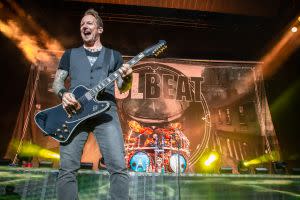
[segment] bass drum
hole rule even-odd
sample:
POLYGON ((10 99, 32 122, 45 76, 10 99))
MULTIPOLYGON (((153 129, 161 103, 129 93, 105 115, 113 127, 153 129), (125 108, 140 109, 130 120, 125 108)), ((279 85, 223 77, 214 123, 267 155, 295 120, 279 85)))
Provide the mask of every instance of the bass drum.
POLYGON ((187 165, 186 159, 185 159, 183 155, 179 154, 175 153, 177 154, 172 154, 169 160, 169 168, 171 172, 179 173, 178 172, 178 166, 179 168, 181 173, 185 172, 187 165))
POLYGON ((144 152, 140 152, 142 151, 134 153, 132 157, 130 158, 130 162, 129 162, 131 170, 138 172, 146 172, 150 166, 150 157, 144 152))

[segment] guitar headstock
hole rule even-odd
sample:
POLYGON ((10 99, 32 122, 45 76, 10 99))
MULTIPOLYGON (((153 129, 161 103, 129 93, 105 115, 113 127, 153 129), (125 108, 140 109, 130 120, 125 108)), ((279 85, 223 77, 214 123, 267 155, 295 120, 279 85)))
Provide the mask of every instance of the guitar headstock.
POLYGON ((167 48, 166 41, 164 40, 158 40, 160 41, 156 44, 150 47, 149 47, 143 51, 143 54, 146 56, 154 55, 156 56, 160 54, 162 52, 167 48))

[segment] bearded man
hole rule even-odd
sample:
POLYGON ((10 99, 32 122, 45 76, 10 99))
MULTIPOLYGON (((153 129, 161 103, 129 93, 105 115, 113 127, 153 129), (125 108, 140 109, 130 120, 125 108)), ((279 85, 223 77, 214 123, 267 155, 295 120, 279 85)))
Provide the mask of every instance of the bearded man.
MULTIPOLYGON (((60 144, 60 167, 57 182, 57 195, 59 200, 71 200, 78 199, 78 190, 76 174, 80 166, 80 162, 84 145, 88 137, 88 132, 93 132, 102 153, 107 169, 110 174, 110 188, 109 195, 112 200, 124 200, 128 199, 129 179, 124 157, 124 142, 121 128, 117 112, 117 108, 114 93, 114 84, 107 86, 101 96, 101 100, 109 101, 111 105, 110 109, 96 117, 88 120, 82 125, 77 127, 75 135, 69 142, 60 144)), ((60 61, 53 84, 53 88, 56 93, 62 100, 62 104, 66 112, 74 112, 80 108, 80 105, 71 92, 76 86, 82 85, 88 88, 92 88, 112 73, 117 70, 123 75, 117 81, 118 89, 123 92, 130 89, 132 78, 132 70, 128 65, 124 64, 121 54, 117 51, 102 46, 101 39, 101 35, 103 32, 103 23, 98 13, 92 9, 88 9, 85 13, 81 20, 80 27, 80 31, 83 42, 83 46, 66 50, 63 55, 60 61), (70 77, 71 84, 69 89, 65 88, 64 83, 67 77, 70 77)))

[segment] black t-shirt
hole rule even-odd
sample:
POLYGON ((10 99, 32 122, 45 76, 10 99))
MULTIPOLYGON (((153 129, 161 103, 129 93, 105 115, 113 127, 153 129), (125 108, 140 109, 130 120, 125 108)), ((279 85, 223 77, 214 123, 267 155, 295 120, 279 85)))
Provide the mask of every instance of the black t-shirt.
MULTIPOLYGON (((71 49, 67 49, 62 56, 60 61, 58 69, 64 70, 69 72, 70 64, 71 49)), ((93 65, 100 53, 100 51, 95 52, 91 52, 85 49, 86 56, 88 57, 88 61, 89 60, 91 65, 93 65)))

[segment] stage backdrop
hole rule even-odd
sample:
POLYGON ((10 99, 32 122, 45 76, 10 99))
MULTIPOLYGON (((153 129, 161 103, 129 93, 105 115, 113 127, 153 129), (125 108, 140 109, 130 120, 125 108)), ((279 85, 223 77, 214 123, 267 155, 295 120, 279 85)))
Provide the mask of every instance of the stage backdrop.
MULTIPOLYGON (((170 59, 145 59, 133 67, 133 82, 131 90, 121 94, 116 90, 117 104, 124 137, 127 163, 129 168, 139 171, 157 172, 164 171, 176 171, 177 165, 177 158, 181 160, 179 166, 183 172, 199 172, 199 162, 211 151, 217 152, 220 156, 217 166, 232 166, 235 173, 238 160, 249 160, 273 151, 280 151, 270 114, 264 88, 262 76, 258 70, 259 63, 253 62, 170 59)), ((59 152, 59 144, 52 139, 43 135, 34 123, 33 116, 38 111, 60 103, 58 98, 54 94, 51 88, 56 68, 62 52, 50 52, 54 58, 49 60, 41 62, 36 65, 32 65, 27 87, 13 135, 13 139, 7 151, 6 157, 14 159, 17 153, 16 145, 11 145, 16 141, 29 142, 54 151, 59 152)), ((98 168, 98 162, 101 155, 93 134, 91 133, 83 151, 82 162, 94 162, 94 169, 98 168)), ((44 159, 35 157, 35 161, 44 159)), ((125 61, 131 57, 124 57, 125 61)))

